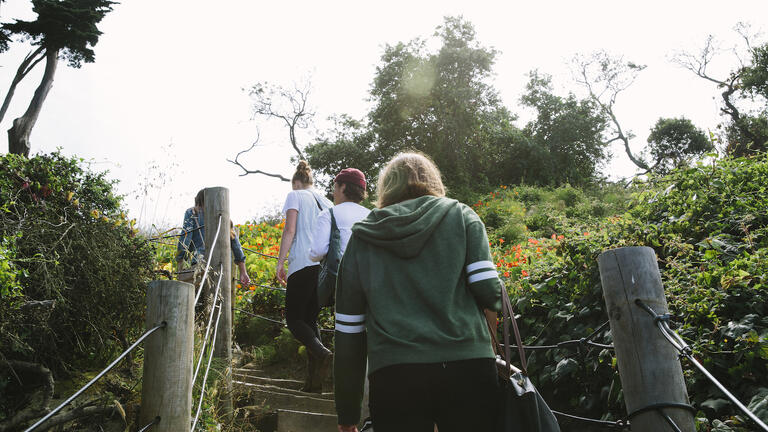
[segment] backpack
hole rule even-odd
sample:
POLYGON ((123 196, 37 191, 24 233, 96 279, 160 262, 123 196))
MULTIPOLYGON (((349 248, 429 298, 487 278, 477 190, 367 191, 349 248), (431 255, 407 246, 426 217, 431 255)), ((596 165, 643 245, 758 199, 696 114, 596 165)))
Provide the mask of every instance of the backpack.
POLYGON ((330 238, 328 252, 321 262, 321 266, 318 278, 317 290, 318 306, 321 308, 334 305, 335 301, 335 291, 337 274, 342 255, 341 250, 341 238, 340 231, 336 223, 332 208, 329 208, 331 223, 330 238))

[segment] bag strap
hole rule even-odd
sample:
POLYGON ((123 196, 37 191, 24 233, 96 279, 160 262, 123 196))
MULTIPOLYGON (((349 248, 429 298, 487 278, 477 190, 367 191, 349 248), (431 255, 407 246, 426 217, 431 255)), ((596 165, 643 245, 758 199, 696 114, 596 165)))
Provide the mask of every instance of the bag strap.
POLYGON ((510 343, 509 324, 512 323, 515 340, 520 358, 522 372, 527 376, 527 362, 520 334, 509 297, 505 285, 501 281, 502 291, 502 303, 504 350, 505 358, 508 368, 508 370, 511 374, 511 354, 510 343))
POLYGON ((322 212, 323 209, 317 197, 314 192, 310 191, 310 192, 315 200, 319 210, 322 212))
POLYGON ((331 219, 331 237, 333 234, 334 230, 339 230, 336 221, 335 216, 333 210, 333 208, 329 208, 329 211, 331 219))

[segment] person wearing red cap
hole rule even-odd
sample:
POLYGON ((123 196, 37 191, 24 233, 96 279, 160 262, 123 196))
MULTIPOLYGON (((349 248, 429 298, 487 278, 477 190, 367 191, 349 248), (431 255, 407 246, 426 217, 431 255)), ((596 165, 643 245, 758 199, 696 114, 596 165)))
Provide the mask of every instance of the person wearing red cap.
MULTIPOLYGON (((316 218, 312 232, 312 237, 309 252, 309 259, 315 262, 319 262, 328 254, 332 227, 332 216, 335 221, 339 234, 339 250, 342 255, 351 236, 351 228, 357 222, 363 219, 370 213, 370 209, 358 204, 366 198, 366 180, 364 175, 360 170, 353 168, 345 168, 338 173, 334 180, 333 197, 334 205, 332 209, 324 209, 316 218)), ((308 382, 309 391, 321 391, 323 382, 329 370, 325 365, 315 364, 315 369, 310 371, 308 382)))
MULTIPOLYGON (((366 198, 366 180, 364 175, 360 170, 353 168, 345 168, 339 172, 334 181, 333 202, 334 200, 333 214, 341 235, 340 248, 343 253, 351 235, 351 228, 353 224, 363 219, 369 214, 370 209, 358 204, 366 198)), ((331 229, 331 221, 330 212, 326 209, 319 214, 315 222, 309 255, 311 260, 317 262, 321 261, 328 252, 331 229)))

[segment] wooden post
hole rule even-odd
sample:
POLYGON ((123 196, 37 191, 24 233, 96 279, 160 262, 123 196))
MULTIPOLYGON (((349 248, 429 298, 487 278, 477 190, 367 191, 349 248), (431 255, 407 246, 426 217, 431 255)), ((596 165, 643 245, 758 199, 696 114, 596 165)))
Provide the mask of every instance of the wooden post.
POLYGON ((161 421, 152 427, 152 432, 168 432, 188 430, 190 426, 190 416, 192 404, 192 375, 194 343, 194 285, 189 283, 169 280, 157 280, 149 283, 147 298, 146 325, 148 330, 166 321, 166 327, 157 331, 144 341, 144 356, 142 398, 139 421, 140 427, 147 425, 159 416, 161 421))
MULTIPOLYGON (((214 356, 225 361, 226 367, 224 374, 225 389, 222 393, 223 411, 227 413, 232 413, 232 390, 230 369, 232 360, 232 301, 231 292, 232 256, 230 238, 229 192, 227 188, 221 187, 205 188, 204 195, 205 241, 207 254, 213 249, 213 253, 210 258, 211 272, 213 276, 210 280, 214 283, 219 280, 219 275, 221 270, 221 285, 219 291, 222 300, 221 311, 214 350, 214 356), (216 238, 216 231, 221 215, 221 225, 218 238, 216 238), (216 242, 214 247, 214 238, 216 242)), ((209 291, 211 296, 215 291, 215 285, 209 291)), ((211 308, 215 303, 216 299, 212 299, 211 308)))
MULTIPOLYGON (((615 349, 626 408, 629 414, 646 407, 666 403, 689 404, 688 396, 677 351, 663 336, 650 315, 635 304, 635 300, 639 299, 659 314, 669 313, 654 250, 648 247, 625 247, 604 252, 598 258, 599 270, 615 349)), ((672 430, 667 422, 657 410, 650 410, 631 417, 631 430, 652 432, 672 430)), ((663 408, 663 412, 668 415, 683 432, 695 432, 693 413, 683 408, 663 408)))

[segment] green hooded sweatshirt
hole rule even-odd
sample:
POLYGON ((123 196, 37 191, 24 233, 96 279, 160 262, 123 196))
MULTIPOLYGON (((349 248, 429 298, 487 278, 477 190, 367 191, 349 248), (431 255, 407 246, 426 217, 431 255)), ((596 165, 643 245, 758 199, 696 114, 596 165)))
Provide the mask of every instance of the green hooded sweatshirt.
POLYGON ((352 227, 352 234, 339 268, 336 290, 336 317, 334 373, 336 406, 339 424, 355 424, 359 422, 366 362, 369 374, 389 365, 412 363, 432 363, 494 357, 482 308, 499 311, 501 304, 501 283, 491 256, 485 227, 475 212, 465 205, 449 198, 424 196, 372 211, 367 218, 352 227))

